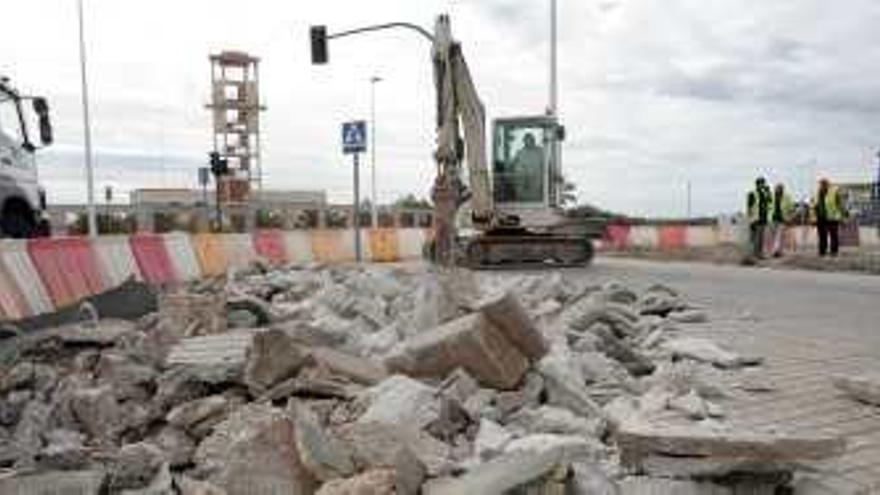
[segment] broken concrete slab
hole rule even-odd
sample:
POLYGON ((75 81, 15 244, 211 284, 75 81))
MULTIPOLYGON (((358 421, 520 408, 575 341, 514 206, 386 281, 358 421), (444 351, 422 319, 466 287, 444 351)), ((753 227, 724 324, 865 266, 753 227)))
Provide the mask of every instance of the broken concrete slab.
POLYGON ((142 488, 122 490, 120 495, 177 495, 178 493, 175 489, 172 475, 170 471, 170 467, 167 463, 162 465, 148 485, 142 488))
POLYGON ((385 361, 386 367, 393 372, 399 372, 418 377, 444 377, 457 368, 463 368, 483 385, 501 389, 512 389, 519 383, 529 364, 527 358, 481 313, 474 313, 449 322, 429 332, 422 333, 405 342, 400 350, 388 357, 385 361))
POLYGON ((44 469, 74 470, 87 468, 89 463, 89 450, 85 445, 85 435, 77 431, 61 429, 54 429, 43 435, 47 445, 39 453, 39 465, 44 469))
POLYGON ((155 436, 149 441, 160 448, 164 457, 171 468, 179 469, 190 464, 196 449, 196 444, 194 440, 182 430, 176 427, 166 426, 155 436))
POLYGON ((188 365, 199 366, 222 365, 234 368, 243 369, 255 332, 247 330, 239 330, 220 334, 192 337, 183 339, 176 345, 172 347, 166 359, 166 364, 170 366, 175 365, 188 365))
POLYGON ((209 482, 197 480, 185 475, 181 475, 176 477, 175 478, 175 484, 179 492, 179 495, 227 495, 227 492, 223 489, 209 482))
POLYGON ((308 354, 290 337, 280 330, 271 329, 266 331, 256 333, 249 348, 243 374, 243 381, 248 387, 252 395, 256 397, 266 392, 273 386, 282 381, 295 375, 308 361, 308 354))
POLYGON ((230 413, 229 417, 215 427, 213 432, 198 447, 194 459, 200 472, 206 473, 206 480, 225 490, 228 495, 246 495, 254 493, 280 493, 302 495, 313 493, 317 482, 303 465, 296 448, 296 430, 292 419, 280 409, 260 404, 249 404, 230 413))
POLYGON ((344 478, 352 475, 355 469, 349 452, 344 444, 325 432, 313 411, 306 405, 293 400, 288 405, 288 411, 293 415, 296 432, 296 446, 303 465, 320 481, 326 481, 337 478, 344 478))
POLYGON ((149 398, 152 385, 159 373, 153 367, 135 362, 129 357, 117 352, 104 351, 98 360, 95 371, 100 382, 111 385, 118 400, 136 400, 143 401, 149 398))
POLYGON ((833 382, 839 389, 843 391, 851 397, 863 403, 880 406, 880 374, 859 374, 851 376, 837 376, 833 378, 833 382))
POLYGON ((672 312, 667 317, 668 320, 675 323, 683 323, 687 324, 694 323, 704 323, 709 321, 708 313, 704 310, 692 309, 687 309, 687 310, 672 312))
POLYGON ((30 361, 20 361, 2 375, 2 380, 0 380, 0 393, 5 394, 14 390, 25 389, 32 390, 42 393, 50 392, 58 382, 58 374, 54 368, 45 364, 37 363, 30 361))
POLYGON ((679 480, 639 476, 630 476, 618 481, 616 494, 621 495, 734 495, 734 491, 728 487, 721 486, 715 483, 686 480, 679 480))
POLYGON ((112 386, 101 386, 100 387, 82 388, 73 390, 70 399, 70 408, 75 418, 89 436, 97 441, 110 444, 114 443, 116 439, 124 428, 125 422, 124 413, 113 392, 112 386))
POLYGON ((474 451, 479 460, 486 461, 503 453, 506 445, 513 439, 513 435, 496 422, 483 418, 480 422, 478 432, 474 442, 474 451))
POLYGON ((179 404, 175 407, 164 417, 167 423, 188 432, 195 438, 201 438, 208 434, 215 425, 224 419, 231 405, 226 397, 222 395, 215 395, 179 404))
POLYGON ((515 439, 506 444, 504 450, 505 454, 520 452, 525 452, 536 454, 553 451, 560 455, 566 464, 575 460, 584 461, 598 461, 607 455, 607 448, 594 438, 575 435, 566 435, 538 433, 515 439))
POLYGON ((704 339, 692 337, 677 337, 663 343, 660 347, 674 356, 693 359, 697 361, 709 363, 722 368, 733 368, 761 364, 762 358, 754 356, 743 356, 728 350, 724 349, 714 342, 704 339))
POLYGON ((647 458, 654 456, 667 456, 689 461, 707 460, 724 462, 730 460, 735 468, 742 466, 744 460, 749 460, 756 464, 792 464, 823 459, 843 454, 847 442, 841 437, 803 434, 791 435, 774 432, 732 430, 718 431, 705 428, 664 425, 651 425, 633 421, 623 423, 614 434, 621 453, 621 459, 625 466, 642 469, 647 458))
POLYGON ((6 494, 51 495, 57 494, 72 495, 100 495, 106 475, 102 470, 86 470, 84 471, 54 471, 22 476, 0 477, 0 493, 6 494))
POLYGON ((220 291, 212 293, 172 292, 159 295, 158 300, 159 326, 169 331, 178 339, 197 336, 221 334, 227 332, 227 325, 225 309, 226 303, 226 294, 220 291))
POLYGON ((458 495, 465 494, 502 495, 508 491, 527 484, 552 472, 559 466, 565 464, 564 455, 562 449, 550 449, 540 453, 528 452, 521 452, 505 455, 483 464, 477 466, 472 470, 457 478, 450 477, 433 479, 423 486, 423 495, 458 495))
POLYGON ((580 415, 590 417, 603 417, 602 410, 590 397, 585 385, 581 368, 573 357, 565 353, 550 353, 538 363, 538 369, 544 378, 547 396, 547 400, 549 404, 569 409, 580 415))
POLYGON ((394 494, 401 495, 401 493, 395 489, 395 474, 393 470, 387 469, 373 469, 359 474, 350 478, 330 481, 321 486, 316 495, 381 495, 394 494))
POLYGON ((393 467, 399 471, 399 475, 407 486, 413 486, 412 479, 422 479, 425 474, 436 476, 449 474, 454 469, 449 446, 408 424, 389 425, 377 423, 356 422, 339 428, 337 432, 340 438, 346 442, 352 450, 354 461, 360 467, 393 467))
POLYGON ((577 435, 589 438, 600 438, 604 431, 604 422, 597 418, 587 418, 575 414, 567 409, 551 406, 545 404, 535 409, 523 409, 507 419, 507 426, 522 434, 531 433, 548 433, 566 435, 577 435))
POLYGON ((128 489, 137 489, 147 487, 159 471, 165 460, 163 453, 157 446, 148 442, 139 442, 132 444, 124 445, 113 458, 110 464, 110 470, 108 474, 108 488, 112 493, 128 489))
POLYGON ((325 347, 311 348, 309 353, 317 364, 325 368, 332 373, 340 375, 357 383, 368 385, 374 385, 387 378, 388 374, 384 366, 374 361, 325 347))
POLYGON ((412 425, 420 429, 425 427, 440 417, 441 407, 437 390, 420 382, 403 375, 393 375, 366 392, 370 405, 357 421, 363 423, 377 423, 389 425, 412 425))
POLYGON ((503 333, 508 340, 524 355, 530 359, 535 360, 541 359, 548 351, 549 347, 543 336, 516 297, 510 292, 492 294, 478 302, 476 308, 484 314, 492 324, 503 333))

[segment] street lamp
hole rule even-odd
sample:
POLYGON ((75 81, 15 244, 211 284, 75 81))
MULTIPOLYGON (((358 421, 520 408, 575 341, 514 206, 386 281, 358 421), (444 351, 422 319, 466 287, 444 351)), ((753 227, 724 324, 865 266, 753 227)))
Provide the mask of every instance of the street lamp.
POLYGON ((376 146, 375 142, 376 138, 377 130, 375 122, 375 89, 376 83, 381 82, 382 78, 374 75, 370 78, 371 88, 371 121, 370 125, 371 129, 370 135, 371 141, 370 149, 371 153, 371 202, 372 224, 373 228, 378 228, 378 203, 376 187, 376 146))
POLYGON ((86 67, 86 56, 83 7, 83 0, 77 0, 79 27, 79 43, 81 78, 81 95, 83 111, 84 133, 84 148, 87 188, 87 197, 88 231, 90 236, 97 236, 97 225, 94 188, 93 163, 89 107, 88 91, 86 67))

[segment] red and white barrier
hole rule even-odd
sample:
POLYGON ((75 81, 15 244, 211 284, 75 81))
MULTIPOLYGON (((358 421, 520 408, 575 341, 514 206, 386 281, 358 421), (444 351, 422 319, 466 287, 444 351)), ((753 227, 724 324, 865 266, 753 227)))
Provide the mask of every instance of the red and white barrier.
MULTIPOLYGON (((131 236, 111 236, 96 238, 56 238, 28 240, 0 240, 0 320, 22 318, 63 308, 86 296, 114 287, 131 277, 154 284, 176 283, 224 273, 229 267, 242 267, 259 258, 271 263, 348 262, 354 259, 353 231, 349 230, 315 230, 311 231, 262 231, 251 234, 139 234, 131 236)), ((599 245, 607 250, 644 249, 675 249, 712 246, 733 242, 744 244, 749 239, 742 225, 721 222, 717 225, 695 226, 673 225, 611 225, 599 245)), ((389 262, 422 258, 423 246, 431 234, 426 229, 365 229, 362 233, 364 260, 375 262, 389 262)), ((816 248, 816 229, 809 227, 791 227, 786 234, 786 244, 789 250, 816 248)), ((865 246, 880 247, 880 236, 874 227, 850 231, 850 241, 865 246)))

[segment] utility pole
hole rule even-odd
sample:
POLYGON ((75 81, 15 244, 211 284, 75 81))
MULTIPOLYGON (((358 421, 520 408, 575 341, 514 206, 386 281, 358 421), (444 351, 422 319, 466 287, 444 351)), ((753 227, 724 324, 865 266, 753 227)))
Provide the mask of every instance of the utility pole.
POLYGON ((550 0, 550 37, 549 96, 548 114, 551 116, 556 116, 558 112, 558 93, 557 62, 557 0, 550 0))
POLYGON ((371 121, 370 125, 371 129, 370 137, 371 141, 371 206, 372 224, 373 228, 378 228, 378 202, 376 184, 376 146, 375 142, 377 134, 375 108, 375 89, 376 83, 381 82, 382 78, 374 75, 370 78, 371 88, 371 121))
POLYGON ((97 236, 97 225, 94 186, 93 157, 92 150, 89 105, 86 60, 86 53, 84 27, 83 0, 77 0, 79 27, 79 43, 81 78, 81 95, 83 111, 84 133, 84 150, 87 186, 87 200, 88 232, 91 237, 97 236))
POLYGON ((687 179, 686 183, 687 209, 686 208, 687 215, 687 219, 692 219, 692 192, 691 181, 687 179))

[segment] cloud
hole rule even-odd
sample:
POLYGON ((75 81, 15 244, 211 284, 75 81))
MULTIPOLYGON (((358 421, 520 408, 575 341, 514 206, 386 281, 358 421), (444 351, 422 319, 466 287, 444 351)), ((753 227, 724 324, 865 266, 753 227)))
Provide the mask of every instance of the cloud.
MULTIPOLYGON (((871 0, 760 2, 740 0, 666 0, 662 1, 587 0, 559 3, 560 112, 568 137, 563 149, 565 173, 576 182, 582 200, 629 213, 671 215, 683 213, 685 184, 691 181, 696 213, 710 214, 741 209, 743 192, 758 173, 789 183, 796 194, 807 195, 818 172, 843 181, 873 178, 869 148, 879 145, 880 76, 880 3, 871 0)), ((227 48, 251 51, 261 57, 262 97, 269 107, 262 119, 265 183, 271 188, 326 189, 333 200, 347 201, 351 194, 351 164, 339 151, 338 125, 345 120, 370 116, 370 75, 379 74, 385 79, 377 87, 378 196, 386 202, 408 192, 426 195, 432 179, 434 99, 429 46, 409 33, 394 31, 330 42, 330 65, 311 67, 308 56, 308 25, 325 23, 331 31, 391 20, 408 21, 431 27, 435 13, 449 12, 490 117, 543 113, 547 103, 548 2, 430 0, 407 2, 402 0, 297 2, 252 1, 244 11, 235 0, 126 2, 91 0, 86 2, 94 132, 99 183, 112 182, 120 189, 191 185, 211 146, 210 117, 203 107, 209 96, 208 54, 227 48)), ((59 145, 41 155, 41 176, 53 199, 83 200, 80 109, 74 9, 67 0, 10 0, 4 6, 4 15, 19 20, 0 31, 0 46, 7 47, 0 69, 29 91, 48 95, 52 104, 59 145)))

